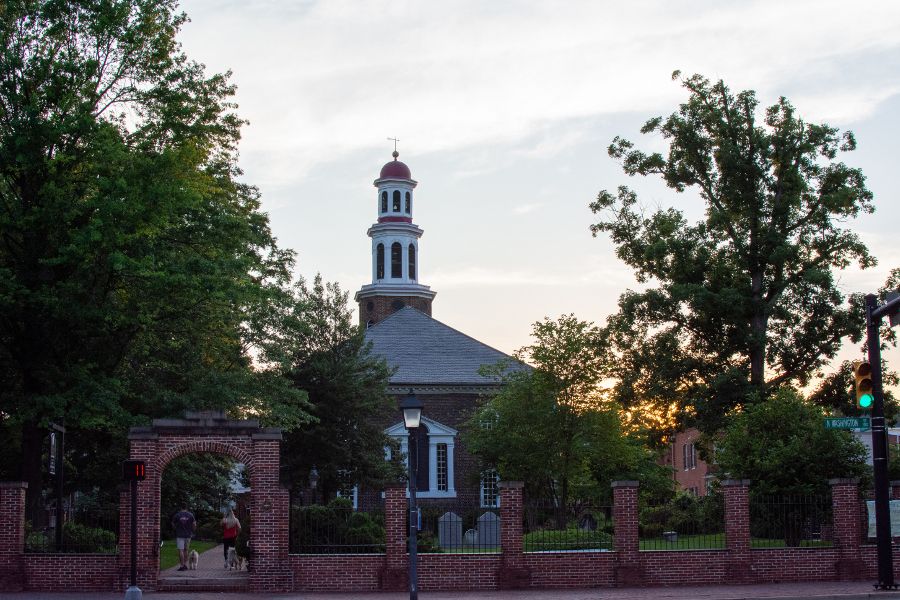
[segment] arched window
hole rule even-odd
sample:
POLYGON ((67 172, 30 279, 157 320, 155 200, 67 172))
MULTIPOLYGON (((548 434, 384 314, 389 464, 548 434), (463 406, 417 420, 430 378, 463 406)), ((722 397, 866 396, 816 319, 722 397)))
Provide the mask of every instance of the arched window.
POLYGON ((409 191, 407 191, 405 195, 405 213, 410 214, 411 212, 411 195, 409 191))
POLYGON ((408 249, 409 279, 414 280, 416 279, 416 252, 414 244, 409 244, 408 249))
POLYGON ((386 191, 383 191, 381 195, 381 212, 385 214, 388 210, 388 196, 386 191))
POLYGON ((378 243, 376 250, 376 279, 383 279, 385 275, 385 267, 384 246, 382 243, 378 243))
POLYGON ((391 278, 402 278, 402 245, 398 242, 394 242, 391 247, 391 278))
POLYGON ((393 198, 392 205, 393 212, 400 212, 401 208, 401 194, 399 190, 395 190, 393 193, 393 198))

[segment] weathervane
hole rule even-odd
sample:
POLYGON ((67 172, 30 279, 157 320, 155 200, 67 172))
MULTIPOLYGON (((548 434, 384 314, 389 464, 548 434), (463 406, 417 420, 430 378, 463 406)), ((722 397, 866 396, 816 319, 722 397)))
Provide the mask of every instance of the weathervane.
POLYGON ((388 137, 387 140, 395 142, 394 143, 394 150, 392 154, 395 160, 398 158, 399 154, 397 150, 397 142, 399 142, 399 139, 397 138, 388 137))

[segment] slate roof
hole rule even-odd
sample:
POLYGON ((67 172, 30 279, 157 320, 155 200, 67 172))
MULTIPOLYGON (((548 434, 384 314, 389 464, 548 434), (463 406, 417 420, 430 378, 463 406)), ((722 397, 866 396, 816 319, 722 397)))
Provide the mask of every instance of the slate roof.
MULTIPOLYGON (((501 360, 511 360, 510 356, 452 328, 414 308, 407 306, 367 329, 366 338, 371 341, 373 352, 384 357, 390 366, 397 368, 389 383, 393 385, 415 384, 420 385, 487 385, 496 384, 495 380, 481 376, 478 372, 481 365, 494 364, 501 360)), ((529 368, 522 363, 516 363, 522 368, 529 368)))

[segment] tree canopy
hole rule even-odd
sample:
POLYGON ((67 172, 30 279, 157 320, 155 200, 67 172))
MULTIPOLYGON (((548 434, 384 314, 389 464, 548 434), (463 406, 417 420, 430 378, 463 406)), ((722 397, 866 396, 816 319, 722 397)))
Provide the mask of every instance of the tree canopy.
POLYGON ((615 479, 641 479, 646 489, 671 488, 671 477, 653 461, 655 457, 636 440, 625 435, 615 406, 604 403, 601 389, 602 355, 598 350, 600 329, 569 314, 555 320, 545 319, 532 325, 535 343, 516 352, 516 358, 532 364, 532 370, 508 369, 503 363, 484 370, 504 383, 501 391, 480 407, 467 427, 466 443, 485 468, 496 468, 502 479, 524 480, 530 497, 552 499, 560 506, 568 506, 571 499, 606 499, 609 493, 609 482, 615 479))
POLYGON ((615 396, 625 407, 648 405, 674 416, 694 420, 708 432, 721 427, 729 411, 766 397, 783 384, 803 385, 836 354, 843 342, 861 340, 864 314, 848 303, 833 274, 855 262, 863 269, 876 264, 863 242, 843 223, 875 209, 862 172, 837 160, 838 154, 856 149, 853 134, 802 120, 788 100, 783 97, 762 112, 754 91, 733 92, 721 81, 713 83, 698 74, 685 79, 674 73, 690 95, 673 115, 649 119, 640 132, 661 135, 668 144, 667 154, 642 152, 626 139, 616 137, 608 150, 630 176, 658 176, 675 192, 693 191, 705 207, 704 217, 692 223, 676 208, 646 211, 640 207, 636 193, 624 186, 613 192, 602 190, 590 207, 602 219, 590 227, 594 235, 608 234, 619 256, 648 287, 642 291, 628 291, 620 297, 618 313, 609 318, 605 343, 617 378, 615 396))
POLYGON ((208 75, 182 53, 175 36, 187 17, 176 12, 174 0, 15 0, 0 11, 0 235, 0 424, 23 457, 15 474, 29 482, 28 505, 33 512, 41 490, 40 460, 46 422, 64 420, 68 428, 98 432, 81 440, 98 448, 121 447, 127 426, 150 417, 178 415, 186 406, 251 411, 268 423, 294 427, 307 420, 304 394, 290 386, 280 371, 279 335, 290 299, 288 287, 293 255, 277 246, 254 188, 238 181, 237 146, 243 121, 235 114, 228 74, 208 75), (254 368, 254 358, 265 368, 254 368))
POLYGON ((812 495, 827 493, 827 482, 829 478, 865 477, 869 469, 866 464, 866 452, 864 446, 846 431, 825 429, 823 410, 807 402, 795 390, 784 386, 767 402, 755 404, 734 418, 716 444, 716 461, 721 471, 731 477, 751 479, 754 493, 762 495, 812 495))
POLYGON ((384 448, 392 444, 383 431, 384 414, 393 409, 393 400, 386 394, 391 371, 384 359, 371 353, 364 329, 354 324, 347 296, 336 283, 325 283, 318 274, 310 286, 302 279, 296 286, 294 316, 296 327, 290 347, 290 369, 287 376, 295 387, 308 393, 311 414, 316 420, 286 435, 282 447, 283 467, 287 481, 304 488, 313 467, 317 468, 321 498, 330 498, 337 492, 359 484, 377 486, 400 475, 392 470, 395 465, 384 460, 384 448))

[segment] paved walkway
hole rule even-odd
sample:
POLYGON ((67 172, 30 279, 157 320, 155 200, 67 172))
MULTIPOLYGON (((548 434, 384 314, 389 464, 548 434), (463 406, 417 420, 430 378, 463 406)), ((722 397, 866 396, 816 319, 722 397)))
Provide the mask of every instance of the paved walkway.
POLYGON ((249 577, 246 570, 240 572, 232 570, 228 570, 224 569, 224 562, 223 545, 218 545, 204 552, 199 555, 198 566, 197 570, 178 571, 179 565, 173 567, 165 570, 160 573, 160 578, 167 579, 206 579, 213 578, 217 579, 226 578, 234 578, 249 577))
MULTIPOLYGON (((875 592, 870 582, 823 582, 819 583, 778 584, 739 586, 691 586, 660 588, 600 588, 596 589, 480 592, 420 592, 419 597, 423 600, 633 600, 650 598, 657 600, 796 600, 804 599, 837 600, 900 599, 900 591, 875 592)), ((403 600, 409 599, 409 593, 379 593, 373 594, 347 593, 245 594, 199 592, 195 593, 147 593, 143 596, 149 600, 403 600)), ((35 593, 0 594, 0 600, 103 600, 122 599, 125 593, 65 593, 55 594, 35 593)))

